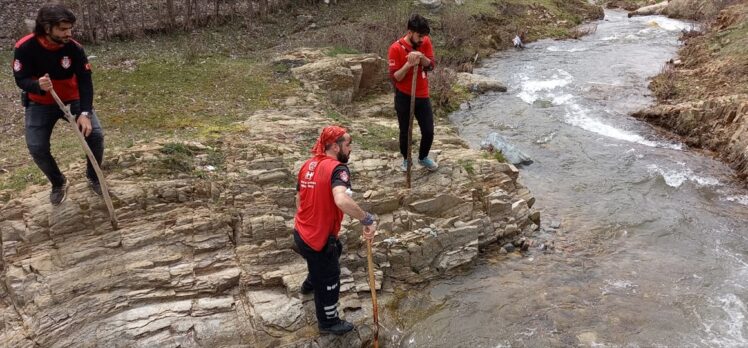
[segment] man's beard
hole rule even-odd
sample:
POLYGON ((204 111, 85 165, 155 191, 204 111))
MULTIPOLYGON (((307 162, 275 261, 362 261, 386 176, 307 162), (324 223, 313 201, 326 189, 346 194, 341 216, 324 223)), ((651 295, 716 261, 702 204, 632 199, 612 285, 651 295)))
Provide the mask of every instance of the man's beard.
POLYGON ((52 41, 58 44, 63 45, 69 42, 70 40, 70 38, 65 38, 57 36, 51 35, 50 33, 49 37, 51 40, 52 41))
POLYGON ((349 160, 349 155, 344 154, 343 152, 339 152, 337 155, 337 160, 342 163, 347 164, 349 160))

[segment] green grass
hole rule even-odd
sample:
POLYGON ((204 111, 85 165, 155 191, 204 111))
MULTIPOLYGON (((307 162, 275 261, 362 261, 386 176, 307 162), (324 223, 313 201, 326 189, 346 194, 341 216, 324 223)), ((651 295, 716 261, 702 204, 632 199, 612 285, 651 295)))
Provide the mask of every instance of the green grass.
POLYGON ((458 164, 463 167, 468 174, 473 175, 474 175, 475 171, 474 165, 474 161, 469 159, 458 159, 458 164))
POLYGON ((492 159, 497 161, 500 163, 505 163, 508 161, 507 160, 501 151, 495 150, 496 151, 487 152, 483 152, 483 157, 487 159, 492 159))
POLYGON ((99 72, 95 81, 97 93, 96 105, 102 114, 109 115, 109 125, 136 130, 147 129, 164 131, 179 129, 199 129, 213 125, 230 123, 245 118, 255 110, 271 107, 271 97, 287 95, 296 85, 291 83, 286 84, 273 81, 269 69, 253 61, 245 59, 215 58, 207 58, 196 64, 189 64, 174 59, 163 58, 159 59, 148 59, 138 64, 134 71, 130 72, 112 68, 99 72))
MULTIPOLYGON (((87 45, 86 50, 92 62, 95 94, 94 106, 101 121, 106 137, 105 158, 119 149, 161 138, 217 139, 226 134, 246 131, 246 127, 235 122, 246 119, 254 111, 272 107, 275 100, 293 95, 300 87, 299 82, 289 78, 278 78, 277 67, 271 66, 263 54, 248 52, 249 43, 244 42, 233 26, 198 30, 195 34, 168 34, 127 42, 111 42, 100 45, 87 45)), ((41 180, 27 180, 29 168, 35 168, 23 141, 23 110, 16 104, 19 92, 8 69, 0 75, 0 108, 7 110, 3 124, 13 123, 13 134, 2 134, 0 146, 19 155, 0 160, 0 166, 11 173, 0 175, 0 189, 20 191, 30 183, 37 183, 41 180)), ((52 151, 63 171, 71 161, 83 160, 78 143, 72 134, 56 135, 65 123, 59 123, 52 138, 52 151)), ((164 165, 180 170, 188 169, 183 161, 172 159, 164 165)), ((12 59, 12 51, 0 51, 0 59, 7 62, 12 59)))
POLYGON ((30 164, 17 168, 10 173, 3 175, 0 180, 0 190, 4 190, 19 191, 24 189, 31 184, 41 185, 46 183, 47 179, 38 167, 32 162, 30 164))
POLYGON ((332 109, 328 109, 326 115, 326 117, 330 119, 334 122, 340 125, 345 126, 349 126, 350 124, 350 120, 341 114, 337 111, 332 109))
POLYGON ((387 127, 376 124, 370 124, 364 132, 353 130, 353 139, 354 143, 358 143, 362 149, 374 151, 388 152, 397 151, 399 148, 399 129, 396 127, 387 127))

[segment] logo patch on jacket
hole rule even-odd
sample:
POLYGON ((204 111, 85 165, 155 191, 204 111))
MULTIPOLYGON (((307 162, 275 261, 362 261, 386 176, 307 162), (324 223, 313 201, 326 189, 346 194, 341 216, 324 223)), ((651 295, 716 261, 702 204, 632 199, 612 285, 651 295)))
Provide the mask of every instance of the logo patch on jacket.
POLYGON ((339 175, 340 180, 347 183, 349 181, 349 177, 347 173, 348 172, 342 171, 339 175))
POLYGON ((71 64, 71 60, 68 56, 64 56, 61 60, 61 66, 65 69, 66 69, 70 68, 71 64))
POLYGON ((22 70, 22 63, 17 59, 15 59, 13 63, 13 67, 14 71, 18 72, 22 70))

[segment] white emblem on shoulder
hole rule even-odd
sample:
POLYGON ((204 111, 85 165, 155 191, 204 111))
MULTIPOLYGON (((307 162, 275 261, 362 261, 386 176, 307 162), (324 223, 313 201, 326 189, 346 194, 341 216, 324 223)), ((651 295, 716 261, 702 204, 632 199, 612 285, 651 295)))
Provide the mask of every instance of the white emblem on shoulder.
POLYGON ((17 59, 15 59, 13 63, 13 67, 14 71, 18 72, 22 70, 22 63, 17 59))
POLYGON ((66 69, 70 68, 71 64, 71 60, 68 56, 64 56, 61 60, 61 66, 65 69, 66 69))

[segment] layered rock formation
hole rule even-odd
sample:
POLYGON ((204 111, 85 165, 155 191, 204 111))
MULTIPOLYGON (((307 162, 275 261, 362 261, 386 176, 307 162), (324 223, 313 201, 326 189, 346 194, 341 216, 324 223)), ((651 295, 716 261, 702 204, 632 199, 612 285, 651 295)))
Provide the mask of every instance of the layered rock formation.
MULTIPOLYGON (((296 175, 321 127, 333 122, 326 117, 324 105, 312 94, 305 99, 311 106, 259 111, 237 126, 245 131, 226 135, 211 145, 173 140, 140 145, 109 155, 108 176, 121 229, 112 231, 103 201, 88 190, 81 178, 83 167, 76 163, 68 199, 58 207, 49 206, 47 187, 31 187, 23 197, 0 207, 0 314, 4 319, 0 328, 0 341, 11 347, 267 347, 366 346, 371 340, 371 306, 366 266, 366 250, 361 240, 359 223, 346 218, 340 235, 345 249, 342 259, 341 308, 344 317, 357 324, 359 329, 341 337, 317 334, 312 296, 301 296, 298 291, 306 273, 306 264, 291 248, 296 175), (162 165, 174 162, 174 149, 188 149, 192 161, 166 172, 162 165), (208 153, 220 153, 224 160, 216 167, 208 165, 208 153)), ((474 263, 484 247, 534 229, 539 222, 532 194, 517 181, 518 171, 514 166, 485 158, 461 141, 449 126, 437 125, 433 154, 440 162, 439 172, 431 173, 414 167, 412 190, 404 189, 404 175, 398 171, 399 154, 354 146, 351 165, 355 199, 380 217, 379 233, 375 240, 376 286, 382 293, 381 305, 387 302, 390 292, 433 279, 474 263)), ((356 140, 380 135, 375 130, 398 129, 391 110, 391 97, 387 96, 359 105, 348 124, 356 140)))

